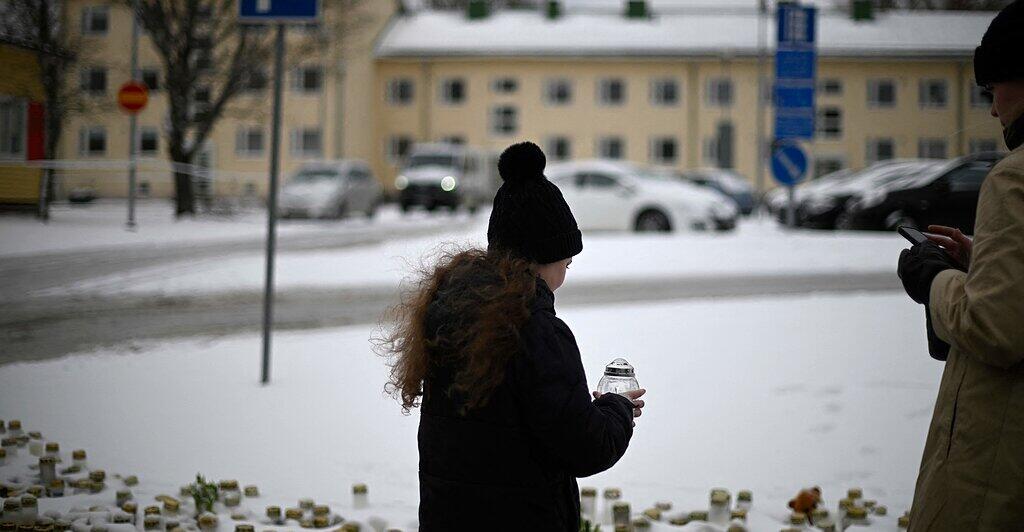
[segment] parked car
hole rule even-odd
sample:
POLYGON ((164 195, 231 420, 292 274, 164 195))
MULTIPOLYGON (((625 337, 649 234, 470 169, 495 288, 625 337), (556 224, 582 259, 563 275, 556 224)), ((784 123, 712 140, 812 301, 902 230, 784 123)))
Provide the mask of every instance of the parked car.
MULTIPOLYGON (((850 169, 842 169, 814 179, 802 182, 795 187, 794 194, 798 203, 804 196, 838 184, 856 173, 850 169)), ((765 197, 765 202, 770 213, 784 223, 789 200, 788 188, 779 186, 768 192, 765 197)))
POLYGON ((712 190, 685 182, 650 169, 621 161, 590 160, 549 164, 546 171, 548 178, 559 187, 572 209, 581 230, 655 231, 664 232, 682 229, 705 230, 729 230, 735 227, 739 213, 737 206, 728 198, 712 190))
POLYGON ((497 158, 491 153, 483 150, 452 144, 418 144, 413 146, 410 155, 394 184, 399 191, 399 203, 402 210, 407 211, 416 206, 422 206, 430 212, 442 206, 454 210, 463 206, 473 213, 481 206, 489 204, 498 186, 497 169, 497 158))
POLYGON ((352 213, 359 213, 372 218, 382 199, 382 191, 379 183, 366 163, 358 160, 337 160, 308 163, 295 172, 281 189, 279 208, 282 217, 339 218, 352 213))
POLYGON ((920 159, 916 160, 896 160, 877 163, 840 181, 834 182, 831 186, 821 187, 803 194, 798 203, 797 222, 799 226, 820 229, 835 229, 839 218, 845 216, 847 206, 850 201, 898 179, 915 176, 925 172, 933 171, 944 164, 944 161, 931 159, 920 159))
POLYGON ((973 233, 979 192, 985 177, 991 169, 1005 154, 986 152, 956 159, 938 167, 929 172, 895 181, 865 195, 850 205, 849 211, 842 224, 844 228, 871 230, 893 230, 899 226, 906 225, 922 228, 935 224, 957 227, 966 233, 973 233))
POLYGON ((736 203, 743 215, 748 215, 753 212, 756 202, 754 189, 748 179, 731 170, 716 168, 702 168, 693 170, 688 170, 681 173, 681 177, 695 184, 713 189, 730 198, 736 203))

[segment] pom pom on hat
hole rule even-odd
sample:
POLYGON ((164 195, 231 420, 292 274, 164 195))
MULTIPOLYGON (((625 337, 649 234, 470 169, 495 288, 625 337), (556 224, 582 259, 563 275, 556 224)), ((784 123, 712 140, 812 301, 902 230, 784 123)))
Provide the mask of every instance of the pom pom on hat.
POLYGON ((498 167, 499 173, 503 181, 507 183, 516 183, 544 179, 543 172, 546 165, 546 158, 543 152, 536 144, 527 141, 511 145, 499 156, 498 167))

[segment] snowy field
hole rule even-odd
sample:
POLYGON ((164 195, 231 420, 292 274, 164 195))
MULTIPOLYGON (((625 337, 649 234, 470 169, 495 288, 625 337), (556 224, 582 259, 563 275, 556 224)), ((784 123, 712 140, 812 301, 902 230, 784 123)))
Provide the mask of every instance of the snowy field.
MULTIPOLYGON (((887 294, 657 303, 559 309, 579 339, 590 384, 595 385, 604 364, 616 356, 626 356, 636 367, 648 404, 625 458, 610 471, 580 481, 581 486, 620 487, 636 513, 660 500, 674 501, 677 510, 706 509, 708 489, 754 490, 750 530, 779 531, 788 512, 785 502, 801 488, 820 484, 830 511, 851 486, 889 507, 889 517, 874 517, 876 530, 896 530, 895 518, 908 508, 942 366, 926 355, 922 309, 900 294, 887 294)), ((298 497, 311 497, 349 517, 386 516, 391 526, 407 528, 415 519, 417 495, 416 414, 403 417, 397 404, 381 393, 387 370, 370 348, 374 327, 347 328, 277 335, 271 387, 259 387, 259 338, 255 335, 142 344, 119 351, 89 353, 46 362, 0 366, 0 419, 18 418, 68 448, 87 448, 91 463, 106 465, 107 471, 139 475, 145 484, 173 492, 197 473, 261 486, 263 504, 294 505, 298 497), (348 488, 357 481, 370 484, 370 510, 352 510, 348 488)))
MULTIPOLYGON (((583 253, 574 259, 571 277, 581 282, 608 283, 626 279, 647 279, 735 275, 760 275, 853 272, 862 273, 895 272, 896 258, 907 242, 896 234, 790 231, 780 227, 772 220, 745 220, 736 231, 725 233, 682 233, 646 235, 605 233, 585 234, 583 253)), ((475 223, 459 231, 440 229, 429 237, 394 238, 381 243, 334 250, 280 253, 277 260, 276 284, 279 289, 302 289, 332 287, 396 286, 440 250, 469 246, 486 246, 486 215, 480 215, 475 223)), ((148 293, 172 295, 195 293, 260 291, 264 276, 264 255, 254 252, 242 256, 201 258, 190 262, 187 268, 174 264, 120 273, 47 290, 46 294, 83 293, 148 293)), ((433 218, 423 218, 419 222, 439 223, 433 218)), ((416 224, 415 218, 404 223, 416 224)))

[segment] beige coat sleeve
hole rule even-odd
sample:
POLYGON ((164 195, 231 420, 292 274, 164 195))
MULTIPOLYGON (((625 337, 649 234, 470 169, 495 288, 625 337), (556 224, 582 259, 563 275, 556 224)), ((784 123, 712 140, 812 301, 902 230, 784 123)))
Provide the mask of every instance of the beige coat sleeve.
POLYGON ((1024 167, 1024 152, 1011 155, 993 170, 986 180, 980 195, 971 265, 967 274, 952 269, 940 273, 933 281, 930 293, 930 310, 935 332, 941 338, 982 363, 1006 369, 1024 360, 1024 167))

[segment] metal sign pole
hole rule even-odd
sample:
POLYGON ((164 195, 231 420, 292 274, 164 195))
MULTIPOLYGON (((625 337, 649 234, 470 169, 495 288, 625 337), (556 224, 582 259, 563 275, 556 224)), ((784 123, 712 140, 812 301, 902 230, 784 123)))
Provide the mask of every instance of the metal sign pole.
MULTIPOLYGON (((130 113, 129 136, 128 199, 127 227, 128 231, 134 231, 136 227, 135 205, 136 201, 136 181, 138 144, 137 131, 137 112, 130 113)), ((139 76, 138 67, 138 51, 140 30, 134 1, 132 7, 131 63, 131 81, 137 81, 139 76)))
POLYGON ((272 130, 270 165, 270 178, 267 207, 268 224, 263 322, 262 373, 261 381, 264 385, 269 383, 271 337, 273 324, 274 276, 274 264, 276 248, 276 229, 278 178, 280 162, 280 134, 283 64, 285 49, 285 24, 278 22, 275 44, 272 130))

